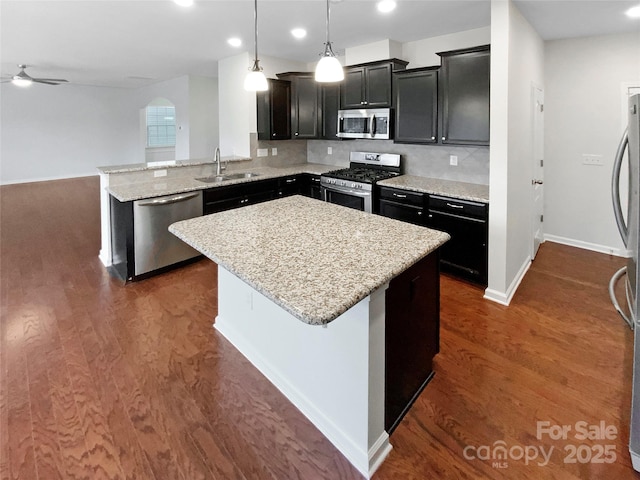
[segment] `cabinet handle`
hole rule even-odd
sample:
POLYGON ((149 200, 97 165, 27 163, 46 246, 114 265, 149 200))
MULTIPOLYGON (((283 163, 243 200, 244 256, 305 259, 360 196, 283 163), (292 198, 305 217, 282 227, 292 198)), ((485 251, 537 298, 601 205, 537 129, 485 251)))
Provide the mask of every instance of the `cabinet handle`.
POLYGON ((445 141, 446 139, 446 138, 444 135, 442 138, 442 141, 445 141))
POLYGON ((293 179, 287 179, 285 180, 287 184, 288 183, 293 183, 297 180, 295 178, 293 179))
POLYGON ((407 198, 407 195, 401 194, 393 193, 393 196, 399 198, 407 198))
POLYGON ((458 209, 462 209, 465 207, 462 205, 458 205, 452 204, 447 202, 446 205, 449 207, 458 209))
POLYGON ((300 134, 297 132, 295 132, 295 136, 298 136, 300 134))
POLYGON ((418 211, 417 215, 418 213, 418 216, 420 216, 424 213, 422 211, 418 211))
POLYGON ((276 133, 274 133, 271 135, 275 137, 276 135, 276 133))
POLYGON ((433 136, 432 135, 431 140, 435 140, 435 136, 433 136))

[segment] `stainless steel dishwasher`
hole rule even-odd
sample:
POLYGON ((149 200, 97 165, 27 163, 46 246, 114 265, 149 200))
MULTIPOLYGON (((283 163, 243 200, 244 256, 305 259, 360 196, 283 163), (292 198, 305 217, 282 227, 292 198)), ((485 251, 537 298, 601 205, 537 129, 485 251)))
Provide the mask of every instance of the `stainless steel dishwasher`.
POLYGON ((139 275, 195 257, 201 254, 168 231, 169 225, 179 221, 203 215, 203 206, 202 191, 194 192, 166 196, 136 201, 133 202, 135 276, 139 275))

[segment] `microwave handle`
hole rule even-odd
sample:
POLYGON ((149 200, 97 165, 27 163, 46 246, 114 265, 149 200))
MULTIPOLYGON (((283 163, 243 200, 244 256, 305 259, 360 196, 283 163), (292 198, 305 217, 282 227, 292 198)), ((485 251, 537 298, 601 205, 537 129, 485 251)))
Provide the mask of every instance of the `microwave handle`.
POLYGON ((372 114, 370 120, 371 124, 370 133, 371 138, 375 137, 376 133, 376 118, 375 114, 372 114))

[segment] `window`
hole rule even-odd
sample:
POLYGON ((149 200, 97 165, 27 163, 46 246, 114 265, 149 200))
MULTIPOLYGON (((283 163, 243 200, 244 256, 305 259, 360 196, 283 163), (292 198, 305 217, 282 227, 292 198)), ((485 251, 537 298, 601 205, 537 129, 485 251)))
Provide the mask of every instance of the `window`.
POLYGON ((176 141, 176 131, 175 110, 175 106, 147 106, 146 111, 147 137, 147 147, 175 147, 176 141))

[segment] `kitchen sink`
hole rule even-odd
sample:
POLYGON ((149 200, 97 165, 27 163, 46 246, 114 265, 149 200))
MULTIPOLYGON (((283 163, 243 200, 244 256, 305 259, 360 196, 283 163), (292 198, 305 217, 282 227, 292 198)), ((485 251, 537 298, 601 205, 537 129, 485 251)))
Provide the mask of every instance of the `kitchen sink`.
POLYGON ((261 174, 250 172, 244 173, 237 173, 221 175, 217 175, 213 176, 196 178, 197 181, 208 183, 217 183, 222 182, 227 180, 231 180, 245 178, 250 178, 255 177, 261 174))

